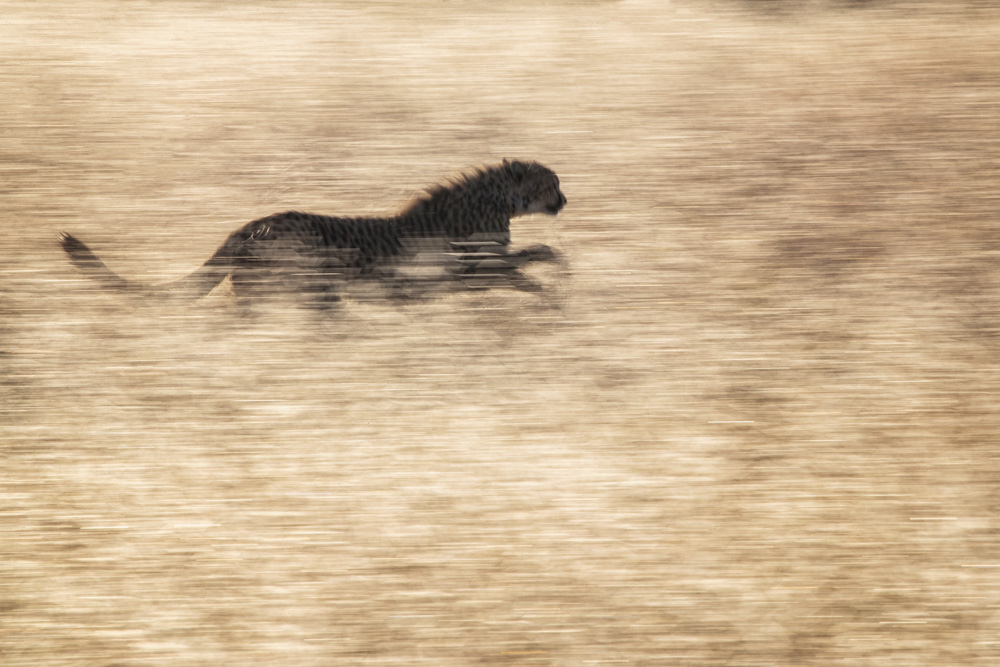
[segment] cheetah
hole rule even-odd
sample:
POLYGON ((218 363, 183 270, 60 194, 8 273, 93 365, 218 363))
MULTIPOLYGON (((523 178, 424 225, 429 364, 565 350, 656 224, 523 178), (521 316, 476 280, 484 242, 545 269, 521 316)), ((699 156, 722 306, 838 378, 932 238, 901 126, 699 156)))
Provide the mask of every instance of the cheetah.
POLYGON ((519 269, 529 262, 557 261, 557 252, 545 245, 534 245, 515 251, 510 251, 510 219, 532 213, 558 214, 567 203, 555 172, 536 162, 503 160, 501 164, 482 168, 428 189, 393 217, 346 218, 291 211, 254 220, 230 234, 215 253, 194 273, 175 281, 148 287, 114 274, 85 244, 66 232, 59 238, 72 263, 85 275, 114 290, 173 295, 193 300, 206 295, 228 277, 237 296, 251 298, 279 283, 294 290, 322 296, 322 300, 339 301, 338 289, 348 282, 371 279, 390 286, 390 293, 404 293, 414 279, 402 268, 434 257, 431 283, 457 282, 473 288, 507 286, 527 292, 541 289, 519 269))

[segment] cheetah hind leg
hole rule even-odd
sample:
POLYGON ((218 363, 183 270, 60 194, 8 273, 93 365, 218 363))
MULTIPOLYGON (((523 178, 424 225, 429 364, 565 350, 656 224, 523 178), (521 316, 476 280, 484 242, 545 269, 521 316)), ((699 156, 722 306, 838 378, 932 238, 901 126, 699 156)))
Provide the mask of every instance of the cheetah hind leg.
POLYGON ((310 307, 321 310, 325 310, 339 305, 342 300, 340 293, 343 289, 348 279, 348 272, 343 262, 334 259, 323 263, 316 267, 301 274, 301 288, 307 299, 310 307))
POLYGON ((237 303, 241 310, 249 313, 256 306, 269 304, 280 307, 295 304, 320 310, 325 310, 338 305, 341 300, 339 289, 343 281, 341 272, 334 270, 329 271, 315 270, 315 268, 261 266, 259 267, 242 267, 234 270, 230 277, 233 291, 237 303))
POLYGON ((410 267, 384 267, 376 272, 376 277, 382 288, 383 292, 390 301, 397 304, 418 303, 425 302, 431 299, 438 291, 437 287, 443 280, 437 276, 438 272, 431 274, 421 273, 420 269, 415 270, 410 267))
POLYGON ((254 314, 254 307, 259 305, 273 294, 273 287, 270 283, 270 273, 261 269, 255 270, 242 267, 236 269, 229 275, 231 288, 236 305, 241 314, 248 316, 254 314))

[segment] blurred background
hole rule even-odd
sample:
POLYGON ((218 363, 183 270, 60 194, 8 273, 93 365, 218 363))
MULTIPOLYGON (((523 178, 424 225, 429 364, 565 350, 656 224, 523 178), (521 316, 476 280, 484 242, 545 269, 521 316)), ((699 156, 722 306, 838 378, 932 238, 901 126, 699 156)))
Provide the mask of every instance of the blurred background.
POLYGON ((1000 663, 1000 240, 995 233, 1000 195, 1000 11, 986 1, 705 1, 372 3, 47 0, 5 8, 0 29, 0 456, 0 663, 7 665, 833 665, 994 665, 1000 663), (56 234, 72 231, 123 276, 147 282, 175 279, 197 268, 233 229, 254 218, 289 209, 344 215, 391 213, 431 183, 503 158, 535 159, 557 171, 570 205, 559 215, 515 219, 514 244, 548 243, 564 253, 567 265, 544 275, 545 293, 469 292, 412 305, 348 300, 328 313, 271 303, 244 317, 223 291, 188 307, 131 300, 97 291, 65 261, 56 234))

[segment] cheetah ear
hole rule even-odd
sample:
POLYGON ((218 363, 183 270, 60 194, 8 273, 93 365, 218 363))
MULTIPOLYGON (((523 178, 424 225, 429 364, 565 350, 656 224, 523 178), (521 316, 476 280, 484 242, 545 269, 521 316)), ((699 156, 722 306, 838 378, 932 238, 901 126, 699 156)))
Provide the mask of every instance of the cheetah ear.
POLYGON ((516 183, 522 183, 525 173, 523 162, 516 161, 509 163, 505 159, 505 163, 509 166, 512 175, 516 183))

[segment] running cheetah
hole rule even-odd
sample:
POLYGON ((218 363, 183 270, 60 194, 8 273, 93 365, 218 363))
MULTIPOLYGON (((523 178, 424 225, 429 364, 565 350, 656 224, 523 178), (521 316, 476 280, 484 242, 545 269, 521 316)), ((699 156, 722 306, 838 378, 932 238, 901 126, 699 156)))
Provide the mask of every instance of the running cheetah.
POLYGON ((205 295, 229 276, 237 296, 248 297, 273 288, 275 282, 336 302, 338 287, 355 280, 374 279, 395 288, 411 282, 400 269, 418 257, 437 257, 433 282, 460 281, 476 286, 508 285, 528 292, 540 289, 518 269, 528 262, 556 261, 556 253, 545 245, 533 245, 515 252, 509 251, 511 217, 534 213, 558 214, 567 203, 555 172, 535 162, 504 161, 499 165, 479 169, 442 185, 433 186, 393 218, 346 218, 296 212, 279 213, 251 222, 232 233, 208 261, 188 277, 149 288, 123 278, 111 271, 85 244, 66 232, 59 238, 72 263, 86 275, 118 290, 164 293, 195 299, 205 295))

